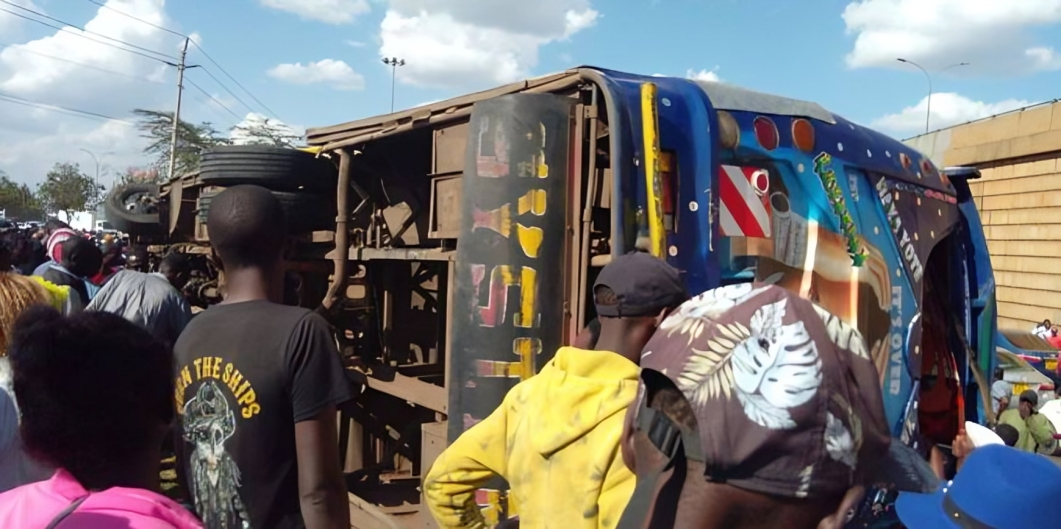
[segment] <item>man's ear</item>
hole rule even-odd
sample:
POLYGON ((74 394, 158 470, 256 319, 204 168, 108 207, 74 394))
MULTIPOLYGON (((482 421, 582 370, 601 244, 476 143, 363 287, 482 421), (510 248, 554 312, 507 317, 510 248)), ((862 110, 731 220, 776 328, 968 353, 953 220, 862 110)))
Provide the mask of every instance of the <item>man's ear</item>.
POLYGON ((846 523, 851 513, 858 507, 864 496, 866 491, 865 486, 857 485, 848 489, 835 512, 823 519, 818 525, 818 529, 841 529, 846 523))
POLYGON ((670 313, 671 309, 667 308, 663 308, 660 312, 656 317, 654 322, 656 327, 658 328, 670 313))

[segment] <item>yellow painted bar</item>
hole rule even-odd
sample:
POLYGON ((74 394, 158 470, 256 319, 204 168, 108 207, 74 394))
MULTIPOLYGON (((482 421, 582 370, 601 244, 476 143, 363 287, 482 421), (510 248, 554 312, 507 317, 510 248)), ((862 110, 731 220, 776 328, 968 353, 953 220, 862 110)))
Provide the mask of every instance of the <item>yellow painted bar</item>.
POLYGON ((665 234, 662 204, 662 187, 660 165, 660 154, 657 97, 657 86, 653 83, 643 83, 641 87, 642 126, 643 130, 645 172, 647 197, 647 218, 650 240, 650 253, 663 259, 665 251, 665 234))

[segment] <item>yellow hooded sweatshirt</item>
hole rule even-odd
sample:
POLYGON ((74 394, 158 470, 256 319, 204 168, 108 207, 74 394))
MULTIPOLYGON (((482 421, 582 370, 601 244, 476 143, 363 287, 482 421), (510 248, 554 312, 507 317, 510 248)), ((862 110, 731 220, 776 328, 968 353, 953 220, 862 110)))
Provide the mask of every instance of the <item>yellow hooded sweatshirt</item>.
POLYGON ((515 386, 491 415, 462 434, 436 461, 424 481, 425 499, 438 524, 445 528, 486 528, 474 492, 493 476, 501 476, 509 482, 511 497, 518 508, 521 529, 559 527, 566 529, 612 528, 617 524, 634 490, 635 478, 623 462, 619 447, 626 410, 636 397, 639 367, 617 353, 562 347, 539 374, 515 386))

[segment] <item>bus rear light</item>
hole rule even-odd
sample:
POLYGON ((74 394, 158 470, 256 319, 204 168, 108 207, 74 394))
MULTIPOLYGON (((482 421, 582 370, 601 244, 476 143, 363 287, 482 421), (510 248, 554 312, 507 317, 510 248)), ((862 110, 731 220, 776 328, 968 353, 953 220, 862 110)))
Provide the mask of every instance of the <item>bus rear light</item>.
POLYGON ((933 175, 935 171, 933 166, 928 159, 923 159, 920 165, 922 174, 926 176, 933 175))
POLYGON ((908 155, 904 153, 899 154, 900 161, 904 169, 910 169, 911 164, 911 160, 908 155))
POLYGON ((725 111, 718 111, 719 135, 719 139, 723 148, 728 149, 734 149, 739 144, 740 134, 739 126, 736 121, 730 113, 725 111))
POLYGON ((764 116, 757 116, 753 122, 753 129, 757 140, 761 146, 767 150, 773 150, 777 148, 779 144, 779 135, 777 127, 772 120, 764 116))
POLYGON ((805 152, 810 152, 814 150, 815 138, 815 133, 813 125, 807 119, 798 118, 793 120, 791 130, 794 145, 801 150, 805 152))

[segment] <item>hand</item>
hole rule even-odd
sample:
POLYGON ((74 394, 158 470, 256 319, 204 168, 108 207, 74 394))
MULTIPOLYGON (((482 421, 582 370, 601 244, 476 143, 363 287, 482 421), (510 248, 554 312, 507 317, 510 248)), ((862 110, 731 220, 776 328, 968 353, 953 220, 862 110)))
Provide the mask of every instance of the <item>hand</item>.
POLYGON ((962 459, 968 456, 975 448, 975 446, 964 430, 961 430, 958 435, 954 440, 952 444, 952 453, 957 459, 962 459))
POLYGON ((519 529, 519 519, 518 515, 501 522, 494 526, 494 529, 519 529))

